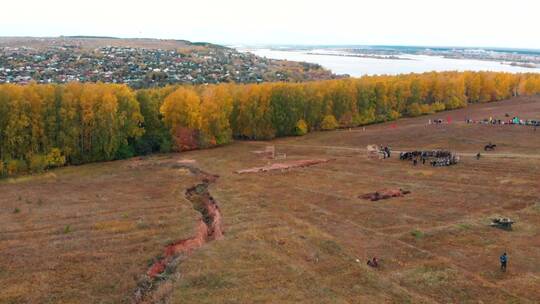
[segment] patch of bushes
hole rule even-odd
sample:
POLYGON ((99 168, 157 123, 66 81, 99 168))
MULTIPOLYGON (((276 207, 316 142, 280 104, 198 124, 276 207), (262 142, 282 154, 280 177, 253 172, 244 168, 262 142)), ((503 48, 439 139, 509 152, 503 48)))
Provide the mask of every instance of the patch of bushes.
POLYGON ((296 124, 295 131, 295 135, 300 136, 302 136, 308 133, 308 127, 306 122, 302 119, 300 119, 296 124))
POLYGON ((449 101, 445 103, 446 109, 456 109, 466 107, 467 103, 467 101, 459 98, 455 96, 452 96, 449 101))
POLYGON ((7 176, 14 176, 19 174, 32 173, 41 173, 45 171, 49 168, 53 168, 63 166, 66 164, 66 157, 62 155, 61 150, 57 148, 53 148, 47 155, 39 154, 33 154, 22 159, 9 159, 5 161, 0 161, 0 177, 7 176))
POLYGON ((48 166, 47 160, 46 156, 42 155, 33 155, 30 157, 29 164, 29 168, 30 172, 35 173, 40 173, 46 170, 48 166))
POLYGON ((326 131, 335 129, 338 127, 338 123, 336 119, 333 115, 326 115, 323 120, 321 124, 321 129, 326 131))
POLYGON ((436 102, 432 104, 431 107, 434 112, 440 112, 445 110, 446 108, 445 104, 440 102, 436 102))
POLYGON ((374 108, 370 108, 366 110, 361 112, 354 115, 353 120, 354 124, 357 126, 365 125, 369 124, 374 123, 376 119, 375 110, 374 108))
POLYGON ((57 148, 53 148, 47 155, 46 157, 46 161, 49 168, 51 168, 63 166, 66 164, 66 159, 64 155, 63 156, 61 150, 57 148))
POLYGON ((394 110, 391 110, 388 115, 388 119, 392 121, 392 120, 396 120, 400 118, 401 116, 402 115, 398 112, 394 110))
MULTIPOLYGON (((443 111, 447 109, 452 109, 464 107, 466 105, 458 105, 459 99, 454 100, 446 104, 441 102, 437 102, 430 104, 426 104, 414 103, 410 104, 407 108, 407 115, 412 116, 412 117, 430 114, 443 111)), ((399 115, 401 113, 395 112, 399 115)), ((452 98, 455 99, 456 97, 452 98)))
POLYGON ((6 171, 8 176, 12 176, 17 174, 26 173, 28 170, 27 163, 23 160, 16 159, 12 159, 7 162, 6 171))

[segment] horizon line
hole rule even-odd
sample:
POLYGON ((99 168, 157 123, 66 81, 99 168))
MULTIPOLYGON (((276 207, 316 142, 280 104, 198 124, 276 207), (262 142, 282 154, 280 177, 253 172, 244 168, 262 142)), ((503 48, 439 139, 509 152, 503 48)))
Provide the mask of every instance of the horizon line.
POLYGON ((173 41, 184 41, 192 43, 202 43, 215 44, 225 46, 234 46, 239 45, 248 47, 251 46, 271 46, 294 47, 313 47, 317 46, 322 47, 399 47, 422 48, 449 48, 472 49, 511 50, 540 51, 540 48, 530 47, 495 46, 473 46, 449 45, 397 44, 379 44, 351 43, 278 43, 274 42, 266 43, 252 43, 238 42, 234 43, 228 42, 220 42, 200 41, 175 38, 140 37, 125 37, 117 36, 95 35, 73 35, 43 36, 17 35, 8 36, 1 35, 0 39, 5 38, 32 38, 53 39, 61 38, 84 39, 116 39, 120 40, 139 39, 173 41))

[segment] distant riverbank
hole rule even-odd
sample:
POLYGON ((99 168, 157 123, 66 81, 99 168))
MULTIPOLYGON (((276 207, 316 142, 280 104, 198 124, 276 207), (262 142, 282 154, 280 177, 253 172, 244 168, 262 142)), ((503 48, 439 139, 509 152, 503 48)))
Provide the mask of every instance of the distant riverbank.
POLYGON ((410 58, 400 57, 392 55, 383 55, 367 54, 337 53, 326 53, 312 52, 308 52, 307 55, 321 55, 326 56, 324 55, 331 56, 353 57, 364 58, 376 59, 389 60, 414 60, 410 58))
POLYGON ((540 68, 536 68, 517 66, 499 62, 468 59, 452 59, 439 56, 417 55, 408 54, 396 56, 403 60, 398 60, 390 58, 375 58, 368 56, 356 56, 357 54, 351 53, 350 55, 342 53, 330 53, 326 50, 322 51, 316 50, 279 50, 264 48, 239 48, 238 50, 242 52, 250 52, 260 56, 272 59, 277 59, 308 62, 319 64, 337 74, 347 74, 353 77, 358 77, 366 75, 391 75, 413 73, 420 73, 434 71, 486 71, 520 73, 540 73, 540 68))

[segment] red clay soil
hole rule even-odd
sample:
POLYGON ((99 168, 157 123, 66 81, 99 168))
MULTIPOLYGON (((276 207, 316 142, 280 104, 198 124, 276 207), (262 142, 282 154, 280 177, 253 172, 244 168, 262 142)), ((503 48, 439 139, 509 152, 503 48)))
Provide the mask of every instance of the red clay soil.
POLYGON ((209 234, 207 226, 201 219, 197 227, 195 236, 186 239, 180 240, 166 246, 164 250, 163 258, 154 263, 147 272, 147 275, 152 278, 156 277, 164 272, 168 264, 175 257, 182 253, 189 254, 195 249, 199 248, 207 242, 209 234))
POLYGON ((238 174, 251 173, 256 173, 272 171, 277 170, 284 170, 288 169, 306 167, 314 165, 331 161, 331 159, 310 159, 308 160, 299 160, 291 161, 283 163, 276 163, 269 165, 261 167, 257 167, 234 171, 238 174))
MULTIPOLYGON (((203 176, 202 182, 190 188, 185 191, 186 198, 192 202, 195 209, 201 213, 201 218, 197 226, 195 235, 189 238, 177 241, 166 246, 162 257, 151 266, 146 273, 150 281, 156 280, 159 276, 163 274, 169 265, 174 266, 174 262, 176 258, 182 255, 188 255, 208 242, 214 240, 223 238, 222 216, 218 205, 208 191, 208 186, 217 180, 218 176, 208 174, 188 164, 191 162, 178 162, 195 174, 199 174, 203 176)), ((145 284, 142 286, 150 286, 150 288, 139 288, 136 293, 135 300, 136 303, 142 302, 149 292, 154 284, 145 284)))
POLYGON ((411 193, 408 191, 400 189, 384 189, 375 192, 369 193, 359 196, 359 198, 365 199, 367 200, 376 201, 384 199, 387 199, 395 197, 401 197, 411 193))
POLYGON ((165 247, 164 251, 163 258, 158 261, 151 266, 147 273, 152 279, 165 271, 166 266, 177 256, 181 254, 189 254, 195 249, 199 248, 209 241, 223 238, 222 217, 218 206, 208 192, 207 188, 211 182, 215 181, 216 177, 212 176, 204 178, 202 183, 186 190, 186 196, 192 203, 197 204, 194 208, 201 212, 202 216, 197 227, 195 236, 172 243, 165 247))

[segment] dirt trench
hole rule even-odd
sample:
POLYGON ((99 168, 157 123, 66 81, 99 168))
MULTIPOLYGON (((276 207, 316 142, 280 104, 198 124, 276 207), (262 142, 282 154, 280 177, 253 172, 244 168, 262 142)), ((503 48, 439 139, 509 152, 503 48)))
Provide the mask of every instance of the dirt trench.
POLYGON ((172 290, 172 285, 168 281, 174 273, 181 260, 186 258, 191 253, 202 246, 206 243, 215 240, 222 239, 224 234, 222 218, 221 212, 217 203, 211 195, 208 190, 209 185, 215 182, 219 176, 206 173, 190 164, 175 164, 172 168, 179 169, 188 169, 191 173, 203 177, 201 182, 185 190, 185 197, 193 204, 193 208, 202 215, 196 227, 194 236, 176 241, 164 247, 163 253, 149 268, 139 281, 132 303, 140 304, 143 303, 154 303, 165 302, 164 297, 172 290))

